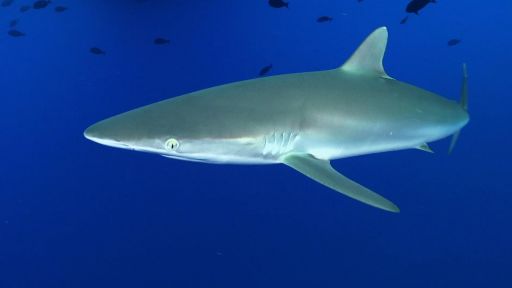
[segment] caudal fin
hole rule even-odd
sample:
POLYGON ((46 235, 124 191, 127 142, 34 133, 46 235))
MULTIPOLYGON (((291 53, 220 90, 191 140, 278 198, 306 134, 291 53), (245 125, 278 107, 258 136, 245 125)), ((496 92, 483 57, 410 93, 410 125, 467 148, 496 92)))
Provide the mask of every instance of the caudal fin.
POLYGON ((466 63, 463 63, 463 76, 461 88, 461 95, 460 104, 465 111, 467 111, 468 107, 468 78, 467 67, 466 63))
MULTIPOLYGON (((468 76, 466 63, 463 63, 463 74, 461 88, 460 106, 466 111, 468 110, 468 76)), ((460 130, 459 129, 452 137, 448 153, 450 154, 453 150, 456 144, 460 134, 460 130)))

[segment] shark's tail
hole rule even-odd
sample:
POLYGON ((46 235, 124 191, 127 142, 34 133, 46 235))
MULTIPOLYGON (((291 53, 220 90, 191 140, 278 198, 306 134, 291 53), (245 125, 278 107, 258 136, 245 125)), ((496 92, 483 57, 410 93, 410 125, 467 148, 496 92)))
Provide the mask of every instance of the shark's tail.
MULTIPOLYGON (((461 92, 460 104, 462 108, 466 111, 467 111, 468 107, 468 76, 466 63, 463 63, 463 74, 461 88, 461 92)), ((460 134, 460 130, 459 129, 452 137, 451 143, 450 144, 448 153, 450 154, 453 150, 455 146, 460 134)))

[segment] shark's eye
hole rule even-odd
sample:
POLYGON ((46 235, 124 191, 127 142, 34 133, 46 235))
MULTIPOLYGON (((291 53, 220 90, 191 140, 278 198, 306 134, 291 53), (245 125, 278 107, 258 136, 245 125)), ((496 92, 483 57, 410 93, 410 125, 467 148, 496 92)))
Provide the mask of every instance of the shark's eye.
POLYGON ((165 149, 169 151, 174 151, 179 147, 179 143, 176 139, 172 138, 169 138, 165 143, 165 149))

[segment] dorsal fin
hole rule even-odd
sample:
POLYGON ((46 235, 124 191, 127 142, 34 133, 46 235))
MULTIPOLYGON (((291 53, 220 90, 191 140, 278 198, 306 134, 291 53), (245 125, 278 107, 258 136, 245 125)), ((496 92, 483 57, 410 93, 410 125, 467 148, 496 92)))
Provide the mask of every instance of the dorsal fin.
POLYGON ((340 68, 342 70, 348 72, 362 74, 373 75, 383 77, 390 78, 384 70, 382 63, 384 54, 386 49, 388 34, 386 27, 380 27, 370 34, 352 55, 340 68))

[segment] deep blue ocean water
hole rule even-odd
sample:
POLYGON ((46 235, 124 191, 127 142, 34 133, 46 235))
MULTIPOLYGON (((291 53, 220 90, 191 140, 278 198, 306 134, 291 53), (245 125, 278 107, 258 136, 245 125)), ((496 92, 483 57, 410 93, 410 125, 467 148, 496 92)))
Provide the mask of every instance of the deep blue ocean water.
POLYGON ((19 13, 18 8, 27 1, 15 0, 10 7, 0 7, 0 116, 2 161, 0 167, 0 287, 448 287, 512 287, 511 175, 510 167, 512 139, 510 132, 512 102, 510 88, 512 1, 436 1, 401 25, 408 1, 376 1, 290 0, 290 8, 271 9, 266 0, 228 1, 215 0, 177 1, 55 1, 44 9, 19 13), (336 160, 333 165, 344 174, 386 196, 401 207, 401 214, 387 213, 352 200, 318 184, 283 165, 257 166, 212 165, 182 161, 101 146, 85 139, 81 133, 89 125, 114 114, 188 92, 230 82, 256 77, 262 66, 273 65, 270 75, 328 69, 341 65, 367 35, 377 27, 386 25, 390 35, 384 66, 392 77, 458 100, 462 62, 469 64, 471 122, 464 128, 453 155, 447 155, 448 139, 431 144, 436 154, 410 150, 336 160), (16 28, 27 36, 15 38, 7 35, 11 19, 20 19, 16 28), (152 42, 156 36, 170 39, 170 45, 155 46, 152 42), (324 15, 334 17, 331 23, 316 23, 317 17, 324 15), (107 53, 100 56, 88 52, 95 45, 107 53), (60 14, 54 12, 55 5, 65 5, 70 9, 60 14), (452 48, 445 43, 454 37, 463 41, 452 48))

